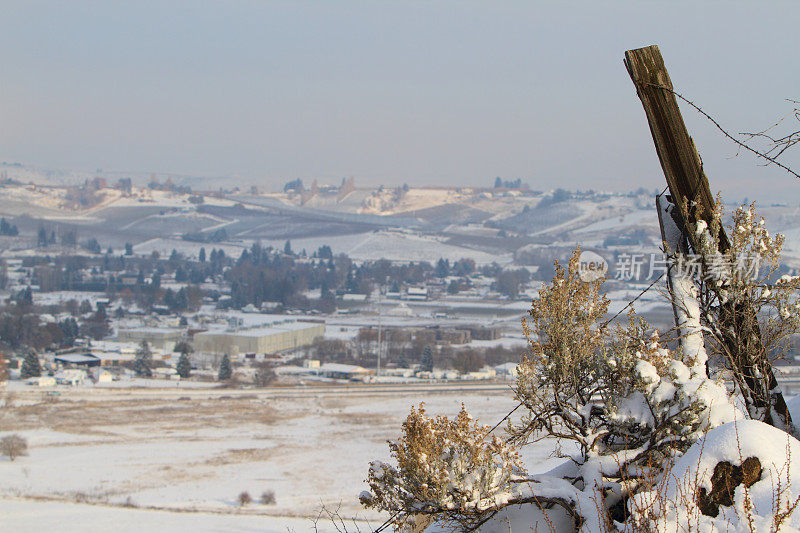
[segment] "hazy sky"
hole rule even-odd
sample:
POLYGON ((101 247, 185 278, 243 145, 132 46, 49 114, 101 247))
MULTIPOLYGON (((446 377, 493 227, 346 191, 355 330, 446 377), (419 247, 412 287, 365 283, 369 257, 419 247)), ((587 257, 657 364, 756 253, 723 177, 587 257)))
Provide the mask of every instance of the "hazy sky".
MULTIPOLYGON (((294 177, 335 181, 352 174, 359 183, 490 184, 495 176, 520 177, 539 188, 660 189, 664 183, 640 104, 622 63, 624 50, 659 43, 676 89, 691 97, 734 131, 760 129, 791 109, 785 98, 800 98, 800 2, 586 2, 290 1, 17 1, 1 0, 0 15, 0 159, 61 168, 168 172, 240 177, 269 189, 294 177)), ((729 199, 745 197, 800 201, 800 180, 760 166, 747 154, 732 159, 736 148, 693 112, 684 110, 688 125, 700 149, 714 189, 723 189, 729 199)), ((800 167, 800 155, 786 160, 800 167)))

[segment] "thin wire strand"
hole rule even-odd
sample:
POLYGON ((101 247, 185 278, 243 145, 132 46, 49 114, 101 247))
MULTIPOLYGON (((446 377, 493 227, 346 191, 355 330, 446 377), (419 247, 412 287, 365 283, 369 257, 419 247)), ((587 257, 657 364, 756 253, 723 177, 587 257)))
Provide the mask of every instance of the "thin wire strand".
POLYGON ((608 326, 609 324, 623 312, 632 305, 642 296, 648 291, 659 281, 664 277, 665 273, 663 271, 648 287, 643 290, 632 300, 627 304, 618 312, 612 317, 603 323, 599 328, 601 330, 608 326))
POLYGON ((800 174, 776 160, 778 156, 772 157, 760 151, 755 149, 743 142, 737 139, 721 126, 716 120, 697 105, 679 93, 666 86, 652 83, 645 83, 644 85, 664 90, 672 94, 690 106, 703 116, 713 123, 720 132, 726 137, 742 148, 754 154, 758 157, 762 158, 786 171, 796 177, 800 179, 800 174))
MULTIPOLYGON (((659 281, 664 277, 665 273, 663 273, 657 277, 648 287, 644 289, 631 301, 612 317, 603 323, 599 328, 601 330, 608 326, 610 323, 638 300, 642 296, 647 292, 659 281)), ((496 424, 490 429, 489 433, 491 433, 495 430, 513 414, 518 409, 523 405, 523 402, 517 402, 519 403, 496 424)))
POLYGON ((396 512, 371 533, 379 533, 389 526, 400 513, 402 511, 396 511, 396 512))
POLYGON ((520 402, 509 412, 496 424, 489 430, 489 433, 491 433, 496 429, 514 413, 517 409, 523 405, 523 404, 524 403, 520 402))

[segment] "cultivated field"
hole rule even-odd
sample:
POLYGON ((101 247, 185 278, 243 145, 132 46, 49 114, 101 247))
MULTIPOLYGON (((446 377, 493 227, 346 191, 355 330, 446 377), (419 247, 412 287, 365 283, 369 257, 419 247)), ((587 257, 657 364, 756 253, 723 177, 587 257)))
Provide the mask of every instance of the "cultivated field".
MULTIPOLYGON (((30 455, 11 462, 0 458, 0 512, 16 519, 20 527, 43 525, 51 517, 63 514, 81 516, 81 521, 127 521, 141 515, 143 520, 155 520, 153 513, 167 521, 157 529, 184 530, 205 522, 207 530, 304 530, 323 507, 337 509, 343 516, 380 522, 380 516, 363 512, 357 501, 371 459, 388 460, 387 439, 396 437, 409 407, 424 401, 430 413, 454 415, 463 402, 474 416, 492 425, 515 405, 506 385, 484 385, 421 387, 349 387, 274 389, 261 392, 221 390, 127 389, 63 389, 61 396, 48 396, 40 391, 16 391, 5 394, 6 407, 0 410, 0 436, 16 432, 28 438, 30 455), (267 506, 258 501, 266 490, 274 492, 276 502, 267 506), (236 499, 247 490, 255 502, 242 508, 236 499), (201 522, 196 516, 209 514, 213 519, 201 522)), ((548 459, 549 445, 529 448, 526 461, 536 471, 556 463, 548 459)))

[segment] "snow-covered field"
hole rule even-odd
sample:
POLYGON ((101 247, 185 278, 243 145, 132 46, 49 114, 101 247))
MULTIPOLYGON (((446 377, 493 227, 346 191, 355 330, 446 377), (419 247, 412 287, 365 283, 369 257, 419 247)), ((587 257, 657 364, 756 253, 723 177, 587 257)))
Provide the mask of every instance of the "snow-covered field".
POLYGON ((156 238, 145 241, 134 246, 135 253, 145 255, 150 254, 154 251, 158 252, 162 257, 169 257, 173 249, 186 256, 195 257, 198 255, 201 248, 205 248, 207 253, 214 249, 220 249, 225 251, 226 255, 233 257, 239 257, 245 247, 241 245, 213 243, 192 242, 176 238, 156 238))
MULTIPOLYGON (((512 253, 492 254, 466 247, 450 245, 430 236, 390 231, 379 231, 366 233, 337 236, 324 236, 309 238, 291 239, 291 245, 294 250, 306 249, 309 254, 323 245, 330 246, 334 254, 344 253, 355 260, 368 261, 382 259, 387 259, 391 261, 408 262, 428 261, 434 264, 440 257, 454 262, 463 258, 470 258, 480 265, 496 262, 502 265, 512 262, 512 253)), ((262 241, 262 245, 282 248, 285 242, 280 240, 262 241)))
MULTIPOLYGON (((57 522, 59 516, 72 516, 84 523, 162 524, 154 529, 172 531, 195 529, 198 513, 211 517, 201 531, 311 530, 308 520, 289 521, 267 517, 316 517, 322 506, 339 510, 342 516, 381 520, 376 514, 364 514, 357 501, 370 459, 389 459, 386 440, 396 437, 410 407, 424 402, 430 413, 456 414, 462 403, 481 421, 492 425, 515 405, 505 385, 486 385, 481 388, 442 388, 328 389, 277 389, 255 394, 223 391, 153 390, 65 390, 56 399, 36 391, 12 392, 1 415, 0 437, 15 432, 27 437, 30 454, 13 462, 0 458, 0 514, 11 517, 12 530, 45 529, 44 524, 57 522), (264 491, 275 491, 275 505, 252 504, 240 509, 236 497, 248 490, 256 503, 264 491)), ((548 458, 550 446, 532 447, 526 452, 529 468, 536 471, 556 464, 548 458)))
MULTIPOLYGON (((309 518, 283 517, 237 514, 171 512, 151 509, 138 509, 47 501, 13 500, 0 500, 0 514, 4 531, 56 531, 66 533, 104 532, 111 531, 118 533, 139 533, 146 531, 174 533, 185 532, 286 533, 314 530, 315 521, 309 518)), ((317 525, 319 533, 326 533, 336 531, 331 522, 326 520, 318 520, 317 525)), ((370 522, 359 525, 363 531, 378 524, 370 522)))

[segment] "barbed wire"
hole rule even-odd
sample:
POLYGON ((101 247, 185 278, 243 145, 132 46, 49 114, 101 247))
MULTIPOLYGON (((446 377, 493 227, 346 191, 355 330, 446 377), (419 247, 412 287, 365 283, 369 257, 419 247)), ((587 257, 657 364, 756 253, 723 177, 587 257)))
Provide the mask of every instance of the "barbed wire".
POLYGON ((781 168, 795 177, 800 178, 800 174, 777 160, 777 158, 782 152, 774 157, 760 151, 737 139, 725 129, 710 115, 695 103, 669 87, 647 82, 644 85, 664 90, 670 93, 690 106, 707 119, 726 137, 742 148, 767 161, 781 168))
POLYGON ((377 528, 371 533, 380 533, 384 530, 391 525, 395 518, 399 515, 401 511, 398 510, 393 514, 377 528))
POLYGON ((637 300, 647 292, 659 281, 663 278, 666 272, 662 272, 648 287, 643 290, 632 300, 621 309, 613 316, 609 319, 604 322, 599 328, 600 330, 604 329, 615 319, 620 315, 627 309, 633 305, 637 300))
MULTIPOLYGON (((602 324, 599 328, 600 330, 604 329, 615 319, 653 287, 656 283, 662 279, 667 272, 664 272, 644 289, 632 300, 613 316, 602 324)), ((488 433, 494 432, 500 425, 511 417, 515 411, 525 404, 521 401, 512 409, 497 423, 490 429, 488 433)))

